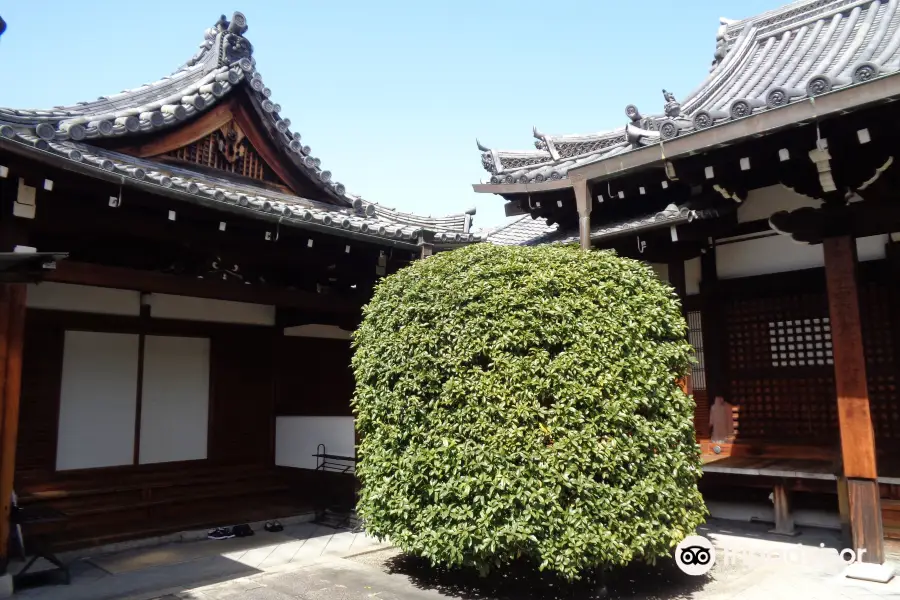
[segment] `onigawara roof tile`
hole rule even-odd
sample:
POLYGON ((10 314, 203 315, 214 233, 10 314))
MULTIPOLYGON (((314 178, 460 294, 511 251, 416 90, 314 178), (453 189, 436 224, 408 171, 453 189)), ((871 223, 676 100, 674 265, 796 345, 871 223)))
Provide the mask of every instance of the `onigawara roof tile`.
POLYGON ((367 201, 347 191, 301 141, 301 134, 293 129, 291 121, 281 115, 282 107, 272 100, 272 92, 264 83, 253 56, 253 46, 244 35, 248 28, 245 16, 237 11, 229 22, 223 15, 214 26, 206 30, 197 53, 174 73, 159 80, 94 100, 46 110, 0 108, 0 145, 20 152, 45 153, 120 175, 123 179, 180 190, 204 199, 236 204, 247 209, 281 213, 288 221, 298 224, 309 223, 382 237, 417 241, 426 231, 428 239, 449 243, 467 243, 479 240, 479 235, 470 232, 474 211, 437 218, 404 213, 367 201), (241 86, 248 88, 252 102, 271 128, 284 156, 323 192, 330 203, 301 198, 202 172, 105 150, 91 143, 95 140, 146 134, 177 126, 207 111, 241 86))
POLYGON ((490 173, 492 184, 537 183, 565 178, 569 170, 586 163, 595 162, 648 145, 657 144, 729 121, 818 96, 843 87, 864 83, 900 70, 900 0, 802 0, 737 22, 721 18, 711 72, 701 84, 680 101, 670 92, 663 90, 665 102, 662 113, 644 116, 633 104, 624 109, 628 120, 624 126, 608 132, 583 135, 548 135, 534 129, 536 151, 510 151, 494 150, 478 142, 483 167, 490 173))
MULTIPOLYGON (((522 245, 531 246, 543 244, 562 244, 577 243, 579 239, 578 229, 560 229, 557 225, 549 226, 544 219, 532 219, 529 214, 515 219, 487 234, 487 241, 501 245, 522 245)), ((591 240, 597 241, 659 228, 689 223, 695 220, 713 218, 720 215, 721 211, 714 209, 694 210, 684 206, 680 207, 671 204, 663 210, 656 213, 611 224, 604 224, 593 227, 590 234, 591 240)))

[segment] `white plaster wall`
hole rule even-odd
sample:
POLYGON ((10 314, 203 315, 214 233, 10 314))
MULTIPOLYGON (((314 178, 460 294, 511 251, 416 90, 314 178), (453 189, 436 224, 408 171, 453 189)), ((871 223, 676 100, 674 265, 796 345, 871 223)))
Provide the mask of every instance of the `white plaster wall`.
POLYGON ((664 282, 669 283, 668 269, 668 265, 664 263, 648 263, 655 273, 660 280, 664 282))
POLYGON ((766 219, 775 212, 782 210, 789 211, 804 207, 811 207, 818 208, 822 202, 800 194, 780 184, 754 190, 749 193, 747 199, 738 207, 737 216, 738 223, 766 219))
POLYGON ((44 282, 37 284, 29 284, 27 290, 26 305, 31 308, 136 316, 140 314, 140 293, 136 291, 68 284, 52 282, 44 282))
POLYGON ((150 300, 152 317, 160 318, 235 323, 258 325, 275 325, 275 307, 264 305, 193 297, 162 294, 152 294, 150 300))
POLYGON ((317 459, 313 456, 316 452, 318 444, 326 444, 326 453, 344 456, 355 456, 355 441, 354 418, 350 416, 330 417, 279 416, 276 420, 276 441, 275 464, 280 466, 315 469, 317 459))
POLYGON ((158 336, 147 336, 145 340, 144 367, 142 382, 141 429, 139 462, 143 464, 202 459, 207 458, 209 397, 210 341, 204 338, 158 336))
MULTIPOLYGON (((718 276, 722 279, 736 278, 784 272, 824 266, 823 246, 795 243, 788 235, 775 235, 737 242, 723 244, 716 246, 716 259, 718 276)), ((887 234, 857 239, 857 248, 860 261, 874 260, 884 258, 887 234)))
POLYGON ((685 273, 686 295, 688 296, 695 295, 700 293, 701 273, 701 261, 700 257, 696 257, 685 262, 685 273))
POLYGON ((133 334, 121 334, 74 331, 66 331, 65 336, 58 431, 57 470, 88 468, 132 464, 136 405, 139 337, 133 334))
POLYGON ((306 337, 332 339, 351 340, 351 332, 333 325, 315 324, 307 324, 305 325, 290 327, 284 329, 284 335, 294 337, 306 337))

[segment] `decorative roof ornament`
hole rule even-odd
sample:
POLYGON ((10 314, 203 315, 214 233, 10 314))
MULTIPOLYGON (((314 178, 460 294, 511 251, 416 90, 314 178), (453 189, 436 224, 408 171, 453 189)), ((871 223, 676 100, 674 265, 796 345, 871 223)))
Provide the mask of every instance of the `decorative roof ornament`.
POLYGON ((535 139, 534 145, 537 150, 549 151, 549 145, 547 141, 547 136, 541 132, 533 125, 533 137, 537 139, 535 139))
POLYGON ((673 118, 678 117, 681 112, 681 105, 675 98, 674 94, 664 89, 662 91, 666 102, 664 109, 666 116, 673 118))
POLYGON ((728 26, 738 21, 736 21, 728 18, 720 17, 719 21, 720 25, 717 31, 714 55, 710 71, 714 70, 724 59, 728 51, 726 36, 728 26))
POLYGON ((638 108, 634 104, 629 104, 625 110, 626 116, 628 116, 632 122, 632 123, 637 124, 642 120, 642 116, 638 108))

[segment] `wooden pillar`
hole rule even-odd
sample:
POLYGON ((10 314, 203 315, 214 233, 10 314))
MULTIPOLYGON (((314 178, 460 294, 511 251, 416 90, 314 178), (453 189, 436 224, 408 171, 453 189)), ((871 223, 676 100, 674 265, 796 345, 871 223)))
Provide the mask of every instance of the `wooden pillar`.
POLYGON ((18 431, 23 339, 24 335, 26 284, 0 284, 0 395, 0 405, 2 416, 0 424, 0 508, 0 575, 5 574, 7 569, 10 528, 9 524, 16 458, 16 447, 18 431))
POLYGON ((582 250, 591 250, 590 229, 590 219, 591 205, 590 186, 586 180, 573 180, 573 187, 576 198, 576 204, 579 217, 579 233, 580 243, 582 250))
POLYGON ((823 244, 830 319, 831 324, 841 445, 853 550, 865 549, 862 562, 880 564, 884 562, 883 529, 877 475, 874 434, 871 420, 857 286, 857 267, 856 244, 853 235, 826 238, 823 244))
POLYGON ((420 257, 423 259, 433 255, 433 244, 423 243, 421 246, 421 253, 420 257))

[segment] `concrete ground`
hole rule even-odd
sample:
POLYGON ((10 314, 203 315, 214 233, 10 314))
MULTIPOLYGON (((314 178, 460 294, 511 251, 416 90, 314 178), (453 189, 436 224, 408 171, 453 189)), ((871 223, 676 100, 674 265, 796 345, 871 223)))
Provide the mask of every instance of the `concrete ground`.
MULTIPOLYGON (((485 579, 466 573, 439 571, 364 536, 307 524, 286 527, 284 534, 260 534, 243 540, 189 542, 170 548, 143 549, 80 561, 73 566, 73 584, 38 587, 17 592, 19 598, 42 600, 118 599, 139 600, 373 600, 463 599, 468 600, 529 600, 533 598, 596 598, 591 586, 568 587, 548 578, 499 573, 485 579)), ((712 540, 717 550, 716 565, 708 576, 692 577, 679 572, 672 561, 661 561, 656 566, 636 565, 615 572, 608 581, 609 597, 648 600, 778 600, 782 599, 829 600, 900 598, 900 578, 883 585, 843 578, 845 566, 832 549, 841 549, 839 536, 830 530, 805 529, 802 535, 788 539, 767 534, 768 526, 715 520, 698 532, 712 540)), ((894 548, 893 561, 900 561, 900 548, 894 548)))

